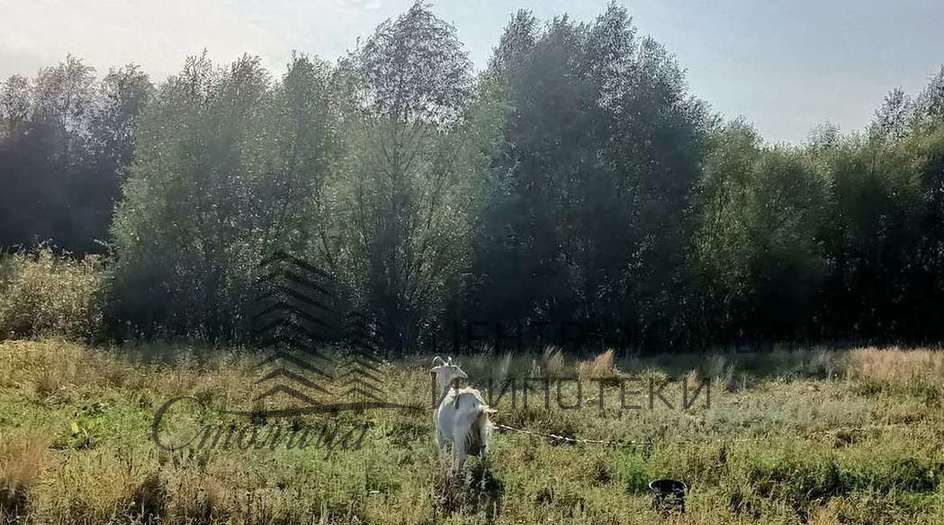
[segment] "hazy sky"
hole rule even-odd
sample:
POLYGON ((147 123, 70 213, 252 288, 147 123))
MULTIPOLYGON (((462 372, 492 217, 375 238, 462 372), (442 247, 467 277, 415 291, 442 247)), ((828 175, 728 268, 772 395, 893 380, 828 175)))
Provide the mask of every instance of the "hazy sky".
MULTIPOLYGON (((666 44, 687 70, 691 90, 727 117, 746 116, 771 141, 803 142, 811 128, 828 120, 846 131, 864 127, 886 92, 898 86, 911 93, 920 89, 944 61, 944 1, 932 0, 626 0, 639 30, 666 44)), ((69 52, 84 58, 100 72, 133 61, 142 65, 156 81, 179 69, 185 56, 207 49, 212 58, 228 61, 245 52, 260 55, 273 70, 281 71, 292 49, 334 58, 353 46, 358 36, 364 37, 380 22, 410 7, 410 0, 0 0, 0 78, 15 73, 32 75, 42 66, 56 63, 69 52)), ((483 67, 511 12, 526 7, 542 20, 566 12, 578 20, 587 20, 605 8, 606 0, 440 0, 432 3, 435 13, 455 25, 477 68, 483 67)))

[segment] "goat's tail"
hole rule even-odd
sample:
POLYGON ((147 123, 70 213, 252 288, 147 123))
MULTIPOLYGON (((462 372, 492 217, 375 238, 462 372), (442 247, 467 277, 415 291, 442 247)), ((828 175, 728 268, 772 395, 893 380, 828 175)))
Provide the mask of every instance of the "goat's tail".
POLYGON ((497 411, 486 406, 480 406, 475 420, 470 431, 468 438, 468 450, 470 454, 484 457, 488 450, 490 436, 492 429, 492 424, 488 415, 497 411))

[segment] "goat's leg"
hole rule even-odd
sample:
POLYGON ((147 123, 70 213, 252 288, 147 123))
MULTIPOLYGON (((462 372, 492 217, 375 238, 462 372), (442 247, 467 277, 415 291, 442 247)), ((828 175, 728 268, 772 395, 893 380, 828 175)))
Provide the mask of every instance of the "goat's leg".
POLYGON ((467 458, 467 454, 464 445, 456 444, 454 448, 454 455, 456 475, 461 474, 464 464, 467 458))
POLYGON ((448 451, 444 448, 440 450, 440 463, 442 470, 450 475, 453 467, 453 456, 452 451, 448 451))
POLYGON ((438 455, 441 468, 445 471, 451 470, 452 458, 452 454, 447 449, 448 444, 440 433, 437 436, 437 449, 439 453, 438 455))

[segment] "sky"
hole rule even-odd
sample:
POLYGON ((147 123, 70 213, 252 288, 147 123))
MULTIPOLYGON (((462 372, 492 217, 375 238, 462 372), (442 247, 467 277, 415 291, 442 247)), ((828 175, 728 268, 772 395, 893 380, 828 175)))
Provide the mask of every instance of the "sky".
MULTIPOLYGON (((944 63, 944 1, 934 0, 623 0, 641 33, 651 35, 671 51, 686 70, 691 91, 728 119, 742 116, 751 121, 769 142, 805 142, 813 128, 828 122, 847 132, 865 127, 886 93, 898 86, 911 94, 920 90, 944 63)), ((114 67, 133 62, 142 65, 156 82, 179 70, 186 56, 206 50, 213 59, 227 62, 246 52, 257 55, 275 72, 282 72, 293 49, 334 59, 354 47, 358 38, 366 38, 377 24, 406 10, 414 0, 0 0, 0 79, 15 73, 32 76, 43 66, 55 64, 70 53, 84 59, 102 75, 114 67)), ((455 26, 477 69, 484 67, 510 15, 519 8, 529 9, 541 20, 566 13, 576 20, 590 20, 604 9, 608 0, 438 0, 430 2, 436 14, 455 26)))

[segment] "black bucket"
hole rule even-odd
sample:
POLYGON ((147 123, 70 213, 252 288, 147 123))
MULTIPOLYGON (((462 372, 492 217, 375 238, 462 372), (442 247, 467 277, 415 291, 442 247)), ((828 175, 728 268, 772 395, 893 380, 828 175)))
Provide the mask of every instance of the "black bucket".
POLYGON ((676 512, 685 513, 685 499, 688 489, 685 483, 677 480, 667 479, 660 479, 649 482, 649 487, 653 495, 653 508, 665 514, 676 512))

